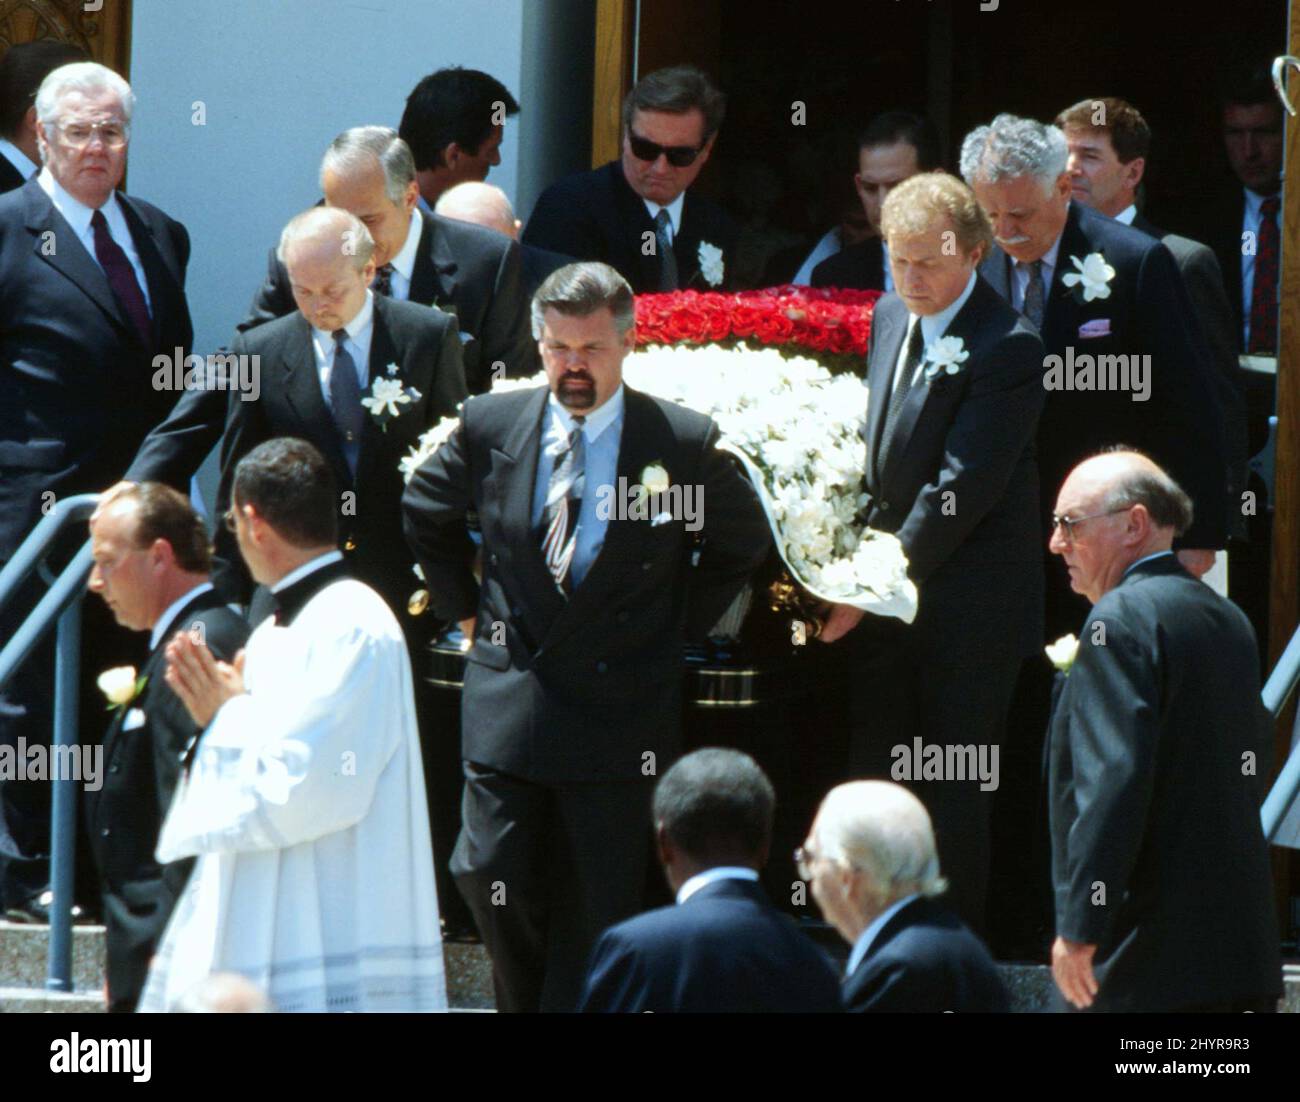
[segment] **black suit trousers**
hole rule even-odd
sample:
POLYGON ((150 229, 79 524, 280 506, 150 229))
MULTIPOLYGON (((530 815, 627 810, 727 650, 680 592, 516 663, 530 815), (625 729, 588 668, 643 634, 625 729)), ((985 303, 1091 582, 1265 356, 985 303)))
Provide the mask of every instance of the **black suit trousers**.
POLYGON ((986 927, 986 907, 990 858, 991 811, 996 789, 983 790, 979 778, 924 779, 914 753, 914 739, 920 738, 923 745, 986 747, 984 760, 991 765, 993 748, 997 746, 999 767, 992 779, 1001 783, 1000 765, 1007 715, 1021 662, 1018 658, 983 663, 959 653, 941 662, 918 646, 905 623, 868 616, 845 640, 851 648, 850 728, 850 778, 855 779, 888 779, 905 785, 921 799, 931 816, 943 874, 949 881, 947 903, 982 937, 986 927), (906 748, 907 754, 895 753, 895 747, 906 748))
POLYGON ((498 1011, 574 1011, 578 1004, 589 956, 598 936, 607 928, 641 910, 649 849, 652 777, 643 781, 597 782, 555 786, 534 783, 466 761, 462 828, 450 866, 492 959, 498 1011))

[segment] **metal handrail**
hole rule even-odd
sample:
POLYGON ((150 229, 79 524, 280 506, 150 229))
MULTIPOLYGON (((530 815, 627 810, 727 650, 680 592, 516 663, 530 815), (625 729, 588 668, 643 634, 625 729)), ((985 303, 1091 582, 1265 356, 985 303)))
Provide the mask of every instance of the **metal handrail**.
MULTIPOLYGON (((77 746, 80 662, 81 604, 93 559, 89 542, 85 543, 0 652, 0 691, 8 683, 57 622, 54 715, 51 761, 69 761, 70 755, 59 748, 77 746)), ((50 866, 53 900, 50 910, 51 931, 47 962, 47 990, 72 991, 71 962, 77 792, 73 776, 52 777, 50 866)), ((85 521, 100 500, 97 494, 84 494, 61 500, 35 527, 0 574, 0 611, 12 600, 34 571, 42 564, 67 525, 85 521)))
MULTIPOLYGON (((1300 795, 1300 744, 1295 737, 1296 730, 1300 730, 1300 713, 1293 729, 1292 748, 1261 809, 1261 817, 1265 837, 1270 843, 1274 841, 1292 807, 1300 795)), ((1264 686, 1261 695, 1264 704, 1275 719, 1280 715, 1300 680, 1300 627, 1292 636, 1264 686)))

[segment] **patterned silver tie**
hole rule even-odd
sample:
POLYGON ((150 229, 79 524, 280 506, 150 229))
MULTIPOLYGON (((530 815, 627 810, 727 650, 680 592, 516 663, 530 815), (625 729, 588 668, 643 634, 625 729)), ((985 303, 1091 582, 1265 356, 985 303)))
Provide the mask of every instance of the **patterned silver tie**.
POLYGON ((575 426, 555 457, 542 516, 542 551, 548 567, 561 591, 567 594, 572 591, 570 568, 576 543, 577 521, 585 486, 585 444, 582 428, 585 418, 574 416, 575 426))
POLYGON ((1022 268, 1028 270, 1028 282, 1024 296, 1023 313, 1041 333, 1044 313, 1044 286, 1042 274, 1042 259, 1031 262, 1018 262, 1022 268))
POLYGON ((661 209, 655 217, 656 243, 659 259, 659 292, 677 291, 679 287, 679 271, 672 240, 671 219, 667 209, 661 209))

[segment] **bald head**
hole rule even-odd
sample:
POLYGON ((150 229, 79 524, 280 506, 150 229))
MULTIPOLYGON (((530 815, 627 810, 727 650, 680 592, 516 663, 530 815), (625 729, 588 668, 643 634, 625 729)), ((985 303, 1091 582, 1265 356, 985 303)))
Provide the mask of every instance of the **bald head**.
POLYGON ((1051 551, 1064 557, 1073 589, 1094 603, 1118 584, 1129 566, 1142 558, 1172 549, 1173 540, 1192 525, 1192 503, 1184 491, 1150 458, 1136 451, 1117 450, 1090 457, 1071 470, 1056 499, 1055 515, 1070 522, 1055 525, 1049 544, 1051 551))
POLYGON ((276 254, 286 268, 293 296, 299 309, 312 325, 326 332, 333 332, 346 326, 364 307, 368 287, 375 272, 375 242, 365 224, 345 208, 324 206, 312 208, 298 215, 286 224, 276 254))
POLYGON ((509 199, 499 187, 482 182, 465 182, 445 191, 438 200, 435 209, 437 214, 453 219, 478 225, 514 238, 518 237, 519 225, 509 199))

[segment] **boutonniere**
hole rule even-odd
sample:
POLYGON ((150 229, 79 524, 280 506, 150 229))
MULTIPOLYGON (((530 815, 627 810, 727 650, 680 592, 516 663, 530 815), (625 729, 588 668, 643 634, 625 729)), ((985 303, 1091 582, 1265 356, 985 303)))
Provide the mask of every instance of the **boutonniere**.
POLYGON ((1077 656, 1079 646, 1079 642, 1075 635, 1071 634, 1061 637, 1054 643, 1045 647, 1045 652, 1055 668, 1068 676, 1077 656))
POLYGON ((97 685, 108 701, 107 710, 124 709, 138 698, 147 684, 147 676, 137 676, 136 670, 132 665, 108 669, 97 677, 97 685))
POLYGON ((399 416, 401 412, 400 406, 413 403, 421 398, 421 393, 413 387, 404 387, 398 375, 398 365, 390 362, 384 376, 377 376, 373 379, 368 395, 361 399, 362 404, 368 409, 385 432, 389 422, 399 416))
POLYGON ((725 268, 722 250, 716 246, 702 240, 698 248, 697 256, 700 272, 704 280, 712 287, 720 287, 724 279, 725 268))
POLYGON ((640 499, 643 503, 652 495, 660 494, 668 490, 670 486, 670 477, 666 469, 660 461, 656 460, 643 468, 638 480, 640 488, 640 499))
POLYGON ((927 381, 933 381, 942 376, 957 375, 961 370, 961 366, 969 357, 969 352, 965 351, 963 338, 958 337, 944 337, 935 341, 927 350, 923 361, 924 369, 924 376, 927 381))
POLYGON ((1115 269, 1108 264, 1100 252, 1089 253, 1082 262, 1075 256, 1069 257, 1078 271, 1063 274, 1062 282, 1065 286, 1075 288, 1074 295, 1076 301, 1084 303, 1107 298, 1111 293, 1109 284, 1116 274, 1115 269))

